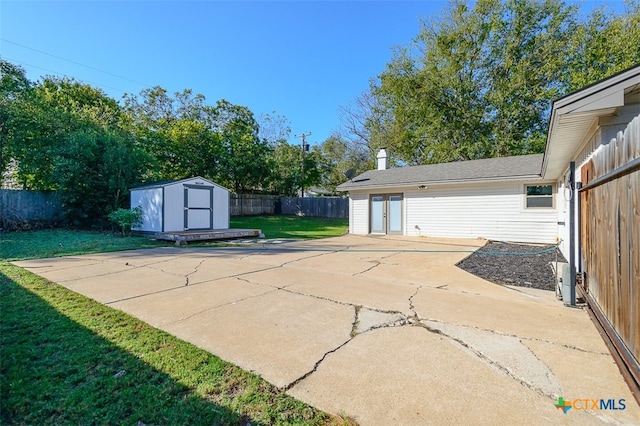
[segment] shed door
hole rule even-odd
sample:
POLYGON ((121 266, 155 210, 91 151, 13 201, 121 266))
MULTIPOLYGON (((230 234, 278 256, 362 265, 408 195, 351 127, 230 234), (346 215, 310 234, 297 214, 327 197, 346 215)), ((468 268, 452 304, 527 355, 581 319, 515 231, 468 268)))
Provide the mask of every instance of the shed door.
POLYGON ((208 230, 213 229, 213 187, 209 186, 193 185, 184 184, 184 230, 208 230))

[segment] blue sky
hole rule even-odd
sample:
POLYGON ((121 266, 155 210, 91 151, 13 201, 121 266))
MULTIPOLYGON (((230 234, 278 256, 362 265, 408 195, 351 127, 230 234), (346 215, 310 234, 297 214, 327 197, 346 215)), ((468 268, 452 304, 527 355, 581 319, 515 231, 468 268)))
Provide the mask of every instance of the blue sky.
MULTIPOLYGON (((0 1, 0 56, 23 67, 32 81, 48 74, 73 77, 100 88, 113 98, 120 99, 123 93, 138 93, 144 88, 159 85, 172 92, 189 88, 206 96, 208 104, 223 98, 235 104, 247 106, 256 114, 273 113, 286 117, 292 126, 291 143, 300 143, 293 136, 300 133, 313 132, 307 142, 320 143, 339 125, 339 108, 346 105, 368 87, 368 82, 382 72, 392 56, 393 47, 408 44, 419 31, 420 19, 437 18, 447 4, 445 0, 398 1, 103 1, 0 1)), ((600 2, 596 0, 583 1, 582 12, 587 14, 600 2)), ((622 8, 622 1, 607 2, 617 9, 622 8)))

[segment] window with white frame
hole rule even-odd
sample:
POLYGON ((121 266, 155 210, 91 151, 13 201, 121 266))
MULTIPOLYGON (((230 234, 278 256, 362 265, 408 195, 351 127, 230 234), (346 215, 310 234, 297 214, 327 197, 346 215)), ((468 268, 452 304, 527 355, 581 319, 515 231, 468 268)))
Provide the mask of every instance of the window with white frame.
POLYGON ((554 198, 553 193, 554 185, 550 184, 546 185, 525 185, 525 208, 554 208, 554 198))

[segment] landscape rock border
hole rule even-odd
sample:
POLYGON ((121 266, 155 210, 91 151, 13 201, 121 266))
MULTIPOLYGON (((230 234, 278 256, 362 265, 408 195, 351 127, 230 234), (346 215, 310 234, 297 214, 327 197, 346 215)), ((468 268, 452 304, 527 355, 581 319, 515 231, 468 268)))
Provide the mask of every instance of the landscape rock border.
POLYGON ((551 264, 557 262, 567 262, 556 245, 543 245, 489 241, 485 246, 456 264, 460 268, 481 278, 502 285, 509 285, 555 291, 556 285, 556 276, 551 264))

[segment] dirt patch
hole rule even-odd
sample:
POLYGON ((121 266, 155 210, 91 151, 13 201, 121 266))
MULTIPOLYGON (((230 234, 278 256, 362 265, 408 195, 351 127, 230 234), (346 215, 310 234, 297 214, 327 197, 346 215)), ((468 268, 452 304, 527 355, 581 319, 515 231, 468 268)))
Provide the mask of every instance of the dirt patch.
POLYGON ((479 277, 495 283, 555 291, 555 275, 549 262, 567 262, 556 246, 549 245, 545 246, 490 241, 485 246, 458 263, 458 267, 479 277))

